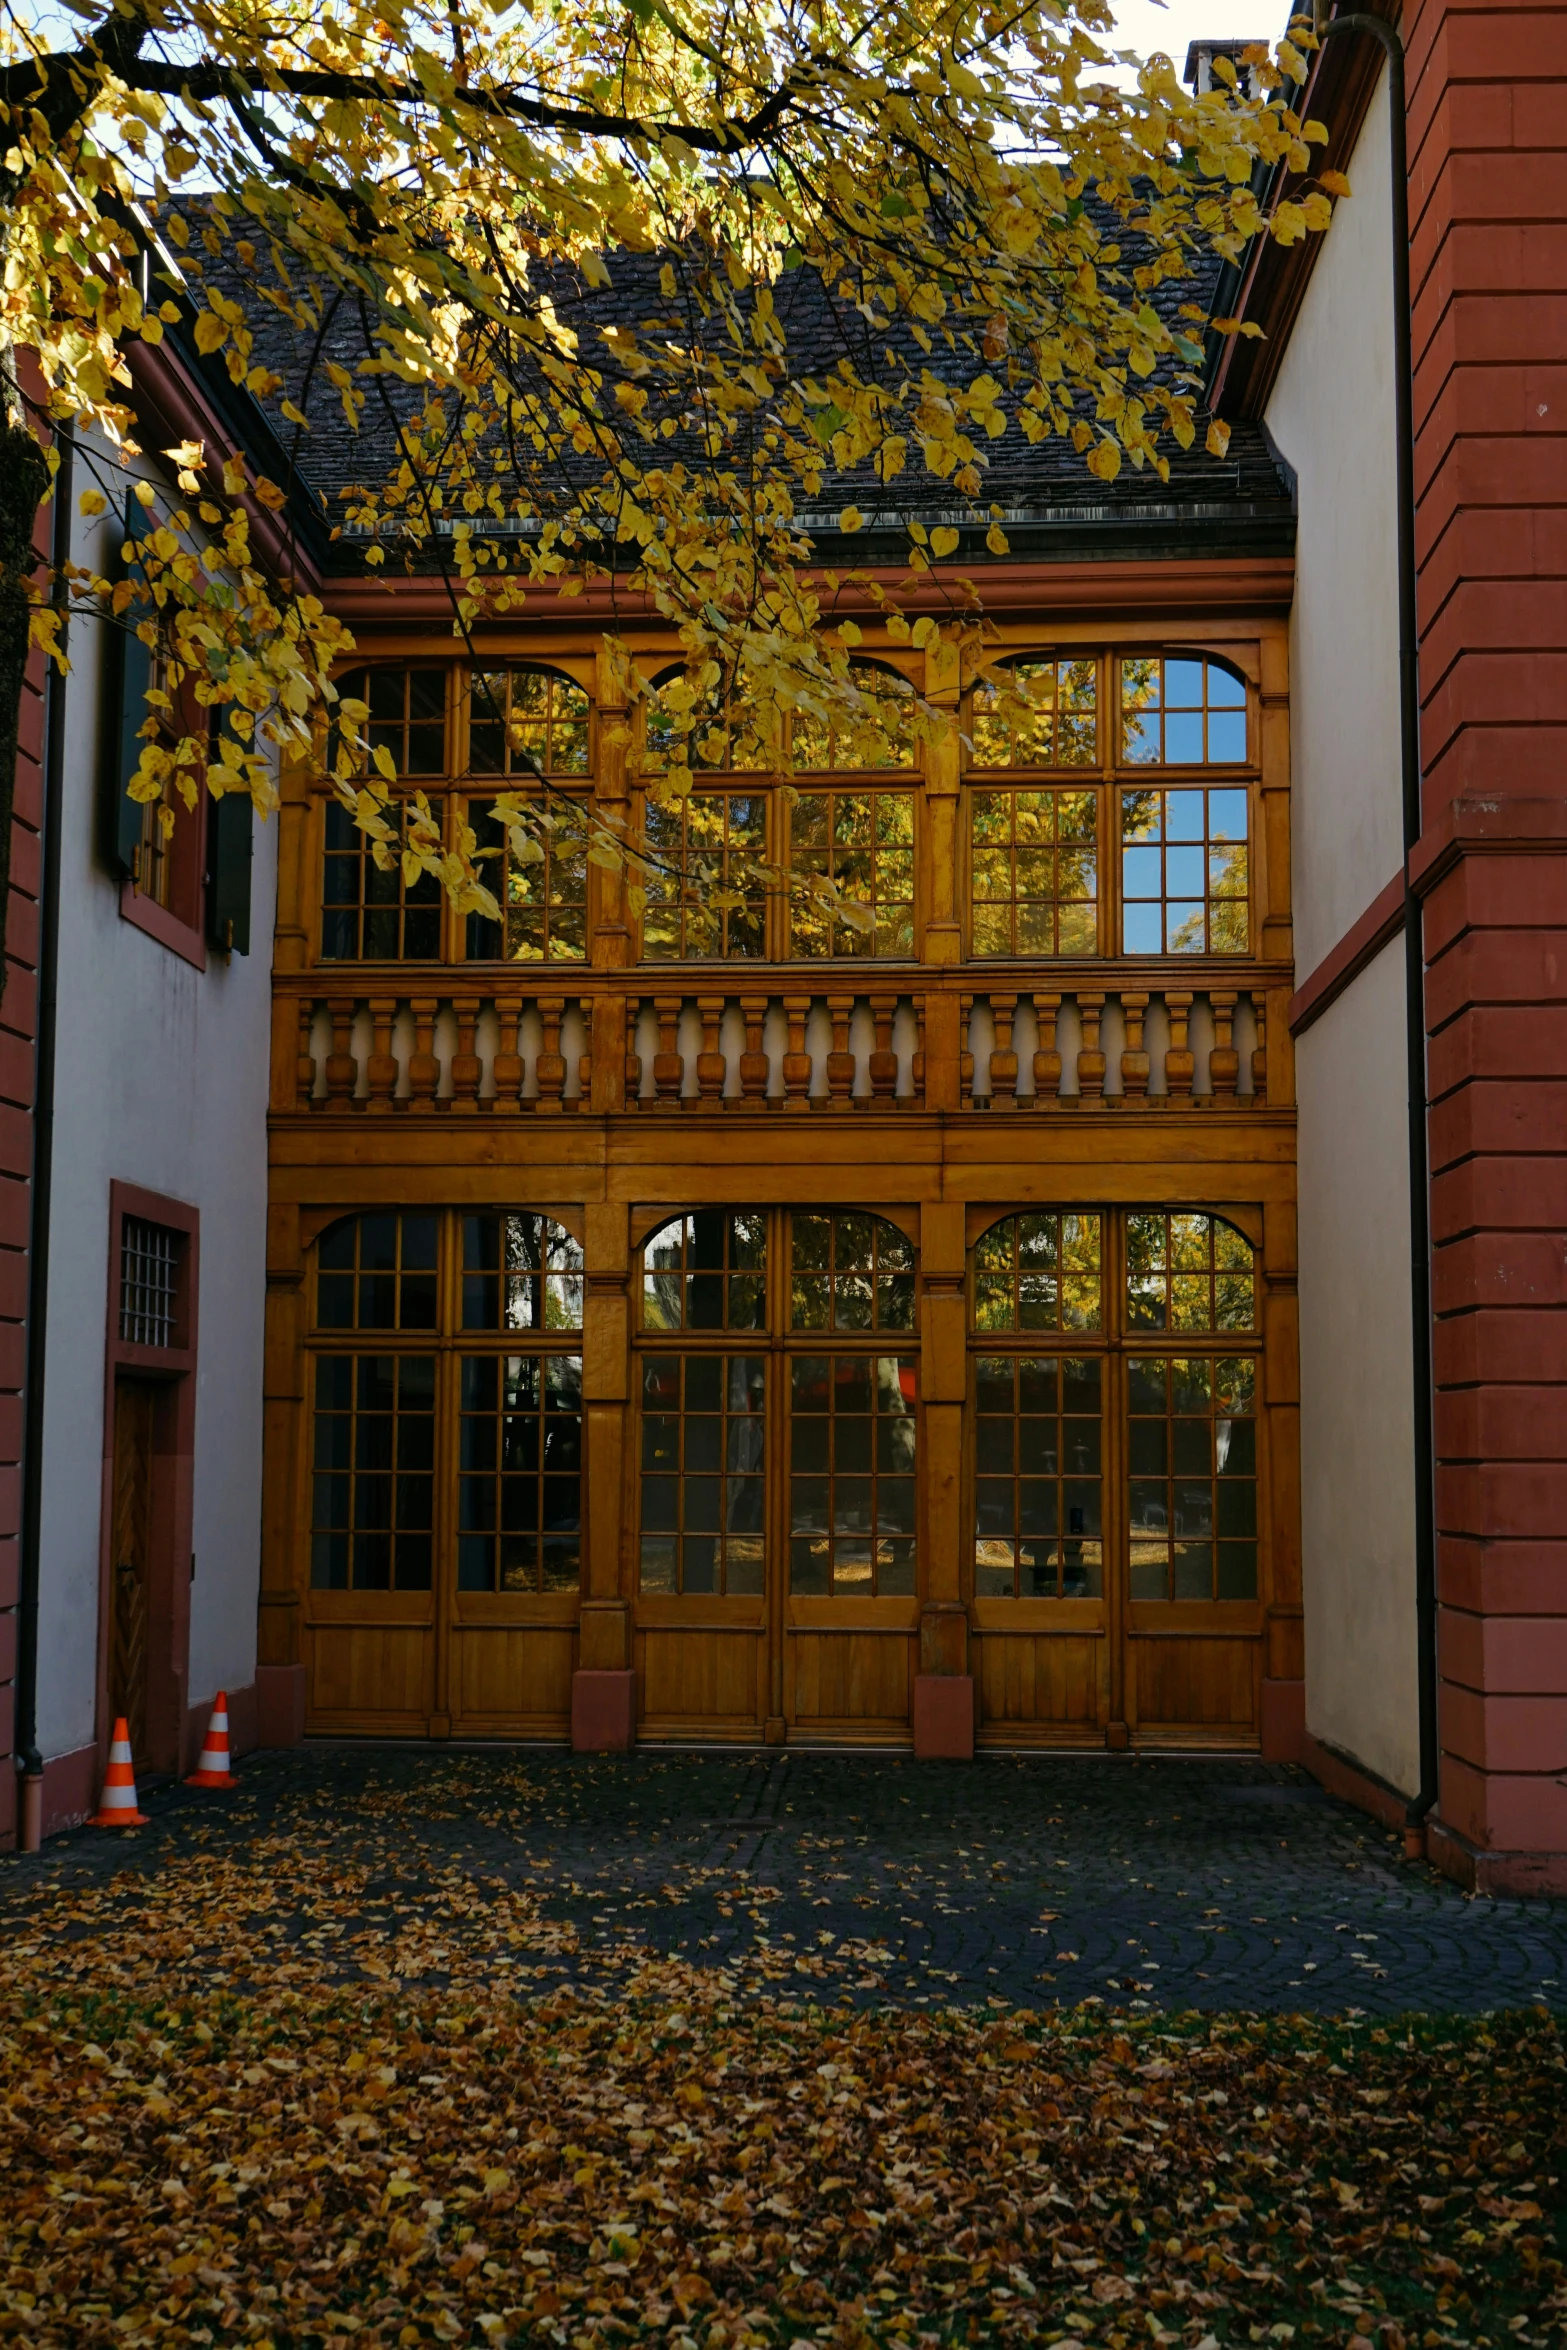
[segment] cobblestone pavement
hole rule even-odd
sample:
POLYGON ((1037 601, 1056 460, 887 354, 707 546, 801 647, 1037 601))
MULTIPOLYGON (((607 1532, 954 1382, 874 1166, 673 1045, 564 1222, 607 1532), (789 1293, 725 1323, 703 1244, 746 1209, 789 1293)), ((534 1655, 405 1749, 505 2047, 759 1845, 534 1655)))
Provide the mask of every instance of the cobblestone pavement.
MULTIPOLYGON (((1096 1998, 1116 2007, 1391 2012, 1567 2004, 1567 1903, 1471 1900, 1297 1770, 1234 1759, 986 1757, 964 1766, 878 1755, 641 1750, 626 1758, 584 1758, 548 1750, 321 1745, 248 1759, 235 1795, 143 1790, 152 1824, 132 1838, 85 1830, 0 1865, 0 1906, 27 1905, 52 1886, 76 1917, 71 1934, 100 1933, 113 1910, 71 1898, 116 1876, 221 1852, 276 1884, 276 1917, 259 1944, 276 1962, 302 1956, 332 1975, 397 1976, 362 1933, 336 1951, 288 1891, 288 1843, 353 1873, 353 1916, 390 1946, 432 1915, 437 1884, 444 1932, 483 1937, 487 1897, 529 1891, 541 1924, 523 1951, 495 1939, 495 1975, 534 1995, 569 1979, 604 1988, 650 1960, 677 1955, 750 1991, 861 2003, 1071 2005, 1096 1998)), ((439 1980, 439 1955, 424 1937, 423 1979, 439 1980)))

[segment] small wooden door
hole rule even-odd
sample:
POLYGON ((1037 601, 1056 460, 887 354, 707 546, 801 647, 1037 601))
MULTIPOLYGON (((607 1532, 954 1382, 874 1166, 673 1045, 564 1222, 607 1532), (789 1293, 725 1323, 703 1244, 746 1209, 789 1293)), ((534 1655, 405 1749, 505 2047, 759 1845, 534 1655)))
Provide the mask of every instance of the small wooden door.
POLYGON ((109 1707, 111 1720, 123 1716, 128 1723, 134 1761, 143 1765, 146 1757, 152 1506, 153 1431, 157 1390, 153 1382, 122 1378, 115 1385, 109 1667, 109 1707))

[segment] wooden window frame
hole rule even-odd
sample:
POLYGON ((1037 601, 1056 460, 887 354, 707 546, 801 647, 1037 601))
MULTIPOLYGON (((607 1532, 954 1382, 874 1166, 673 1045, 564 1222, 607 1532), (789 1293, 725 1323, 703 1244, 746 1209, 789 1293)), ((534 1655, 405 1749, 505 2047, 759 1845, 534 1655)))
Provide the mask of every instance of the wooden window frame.
MULTIPOLYGON (((461 1591, 458 1584, 458 1458, 461 1364, 463 1356, 553 1355, 585 1358, 584 1330, 488 1330, 463 1327, 463 1219, 467 1214, 528 1214, 550 1219, 582 1246, 583 1210, 571 1203, 505 1201, 470 1205, 371 1203, 320 1211, 307 1218, 301 1232, 305 1277, 305 1396, 300 1418, 298 1466, 303 1549, 302 1586, 311 1622, 322 1624, 379 1621, 410 1623, 573 1622, 584 1589, 581 1554, 577 1589, 551 1592, 461 1591), (311 1581, 312 1487, 317 1365, 325 1357, 433 1356, 435 1363, 432 1577, 429 1591, 319 1588, 311 1581), (433 1214, 437 1221, 436 1317, 431 1329, 321 1328, 318 1318, 319 1241, 346 1216, 381 1213, 433 1214)), ((588 1415, 583 1411, 582 1518, 586 1523, 588 1415)))

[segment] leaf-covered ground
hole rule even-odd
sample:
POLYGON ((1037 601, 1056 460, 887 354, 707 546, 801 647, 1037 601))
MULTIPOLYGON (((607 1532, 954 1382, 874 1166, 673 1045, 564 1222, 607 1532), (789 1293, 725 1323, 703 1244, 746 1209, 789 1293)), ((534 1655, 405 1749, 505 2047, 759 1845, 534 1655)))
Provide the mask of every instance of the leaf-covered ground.
MULTIPOLYGON (((795 2345, 1029 2343, 1125 2350, 1133 2343, 1350 2345, 1352 2350, 1558 2342, 1567 2331, 1567 2072, 1558 2017, 1540 2006, 1476 2016, 1144 2011, 978 1999, 896 2005, 768 1954, 754 1966, 652 1949, 631 1919, 608 1920, 591 1957, 535 1860, 521 1880, 439 1849, 405 1774, 360 1772, 346 1830, 310 1799, 187 1808, 121 1848, 87 1837, 0 1873, 0 2340, 77 2346, 527 2344, 795 2345)), ((430 1816, 506 1799, 484 1832, 526 1843, 550 1801, 550 1775, 532 1760, 427 1779, 430 1816)), ((843 1874, 852 1886, 888 1857, 872 1850, 843 1874)))

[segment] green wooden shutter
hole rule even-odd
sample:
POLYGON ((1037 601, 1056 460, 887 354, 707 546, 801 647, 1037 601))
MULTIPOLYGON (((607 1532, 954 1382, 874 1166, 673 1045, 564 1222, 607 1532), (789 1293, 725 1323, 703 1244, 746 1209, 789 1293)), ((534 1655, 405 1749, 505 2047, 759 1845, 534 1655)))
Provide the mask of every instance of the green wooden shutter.
POLYGON ((250 945, 253 808, 248 795, 232 792, 208 801, 208 931, 211 944, 229 953, 248 954, 250 945))
MULTIPOLYGON (((152 680, 153 654, 140 638, 123 626, 107 623, 104 665, 104 703, 100 767, 100 831, 102 855, 110 868, 124 878, 131 877, 143 835, 144 807, 127 796, 127 785, 139 765, 142 746, 139 730, 148 716, 146 696, 152 680)), ((125 538, 136 542, 154 527, 147 509, 131 496, 126 505, 125 538)), ((118 555, 112 568, 115 577, 123 577, 128 567, 118 555)))

